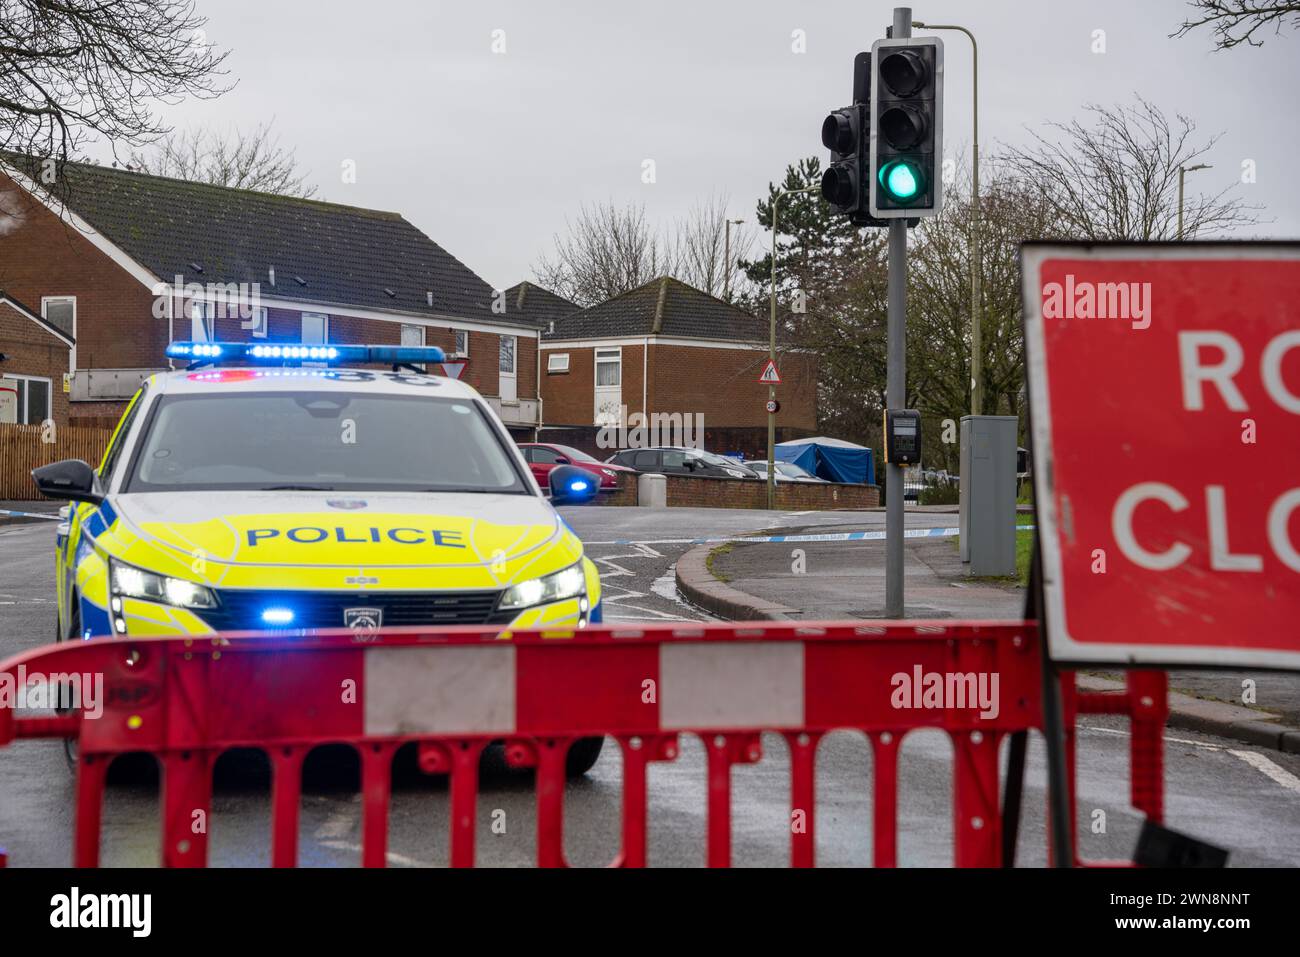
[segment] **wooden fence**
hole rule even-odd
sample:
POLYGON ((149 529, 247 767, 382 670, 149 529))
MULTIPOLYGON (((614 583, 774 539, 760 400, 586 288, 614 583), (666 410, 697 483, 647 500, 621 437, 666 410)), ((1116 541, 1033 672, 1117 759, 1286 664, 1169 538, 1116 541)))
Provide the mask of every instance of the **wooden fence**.
POLYGON ((107 427, 65 426, 54 428, 49 431, 41 425, 26 425, 4 424, 0 426, 0 500, 34 500, 42 498, 30 476, 31 470, 42 465, 68 458, 82 459, 97 467, 113 430, 107 427))

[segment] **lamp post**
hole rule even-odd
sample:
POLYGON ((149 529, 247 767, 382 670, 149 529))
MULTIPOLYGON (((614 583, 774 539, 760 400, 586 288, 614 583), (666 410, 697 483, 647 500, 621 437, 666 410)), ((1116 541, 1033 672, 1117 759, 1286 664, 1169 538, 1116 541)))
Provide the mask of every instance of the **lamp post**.
POLYGON ((980 212, 978 117, 978 47, 973 33, 963 26, 950 24, 929 24, 913 21, 912 27, 931 30, 955 30, 963 33, 971 40, 973 55, 973 92, 972 96, 973 116, 971 242, 972 246, 971 292, 971 415, 982 415, 982 254, 980 230, 980 212))
MULTIPOLYGON (((776 261, 778 210, 781 199, 789 195, 819 191, 820 185, 793 190, 779 190, 772 199, 772 237, 771 260, 770 307, 769 359, 774 363, 775 359, 776 329, 776 261)), ((768 411, 768 446, 767 509, 775 508, 775 475, 774 458, 775 436, 775 412, 768 411)), ((769 402, 775 401, 775 385, 769 385, 769 402)))
POLYGON ((1184 179, 1187 172, 1212 168, 1210 164, 1198 164, 1186 167, 1179 166, 1177 226, 1177 238, 1180 242, 1183 238, 1184 179))
POLYGON ((733 225, 739 225, 743 223, 743 219, 732 220, 728 219, 725 222, 725 230, 724 273, 724 299, 730 303, 730 292, 729 288, 730 284, 731 267, 730 250, 730 227, 733 225))

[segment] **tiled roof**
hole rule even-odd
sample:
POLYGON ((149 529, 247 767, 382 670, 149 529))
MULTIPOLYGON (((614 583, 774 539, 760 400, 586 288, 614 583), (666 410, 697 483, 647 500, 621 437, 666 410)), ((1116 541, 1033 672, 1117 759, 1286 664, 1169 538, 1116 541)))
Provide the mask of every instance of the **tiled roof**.
MULTIPOLYGON (((164 282, 179 274, 189 283, 260 283, 262 297, 430 316, 445 316, 516 325, 530 325, 524 318, 491 313, 492 289, 488 283, 397 213, 161 177, 85 163, 67 163, 58 197, 104 236, 164 282), (270 284, 269 269, 275 269, 275 285, 270 284)), ((3 159, 37 182, 30 160, 7 153, 3 159)))
POLYGON ((553 333, 543 335, 543 339, 594 339, 657 335, 673 337, 740 342, 766 342, 769 331, 768 324, 739 308, 671 277, 662 277, 605 302, 566 317, 557 323, 553 333))
POLYGON ((539 327, 547 327, 553 321, 557 322, 561 319, 579 310, 579 306, 557 294, 527 281, 523 281, 505 291, 506 297, 506 315, 512 315, 516 319, 521 317, 539 327))

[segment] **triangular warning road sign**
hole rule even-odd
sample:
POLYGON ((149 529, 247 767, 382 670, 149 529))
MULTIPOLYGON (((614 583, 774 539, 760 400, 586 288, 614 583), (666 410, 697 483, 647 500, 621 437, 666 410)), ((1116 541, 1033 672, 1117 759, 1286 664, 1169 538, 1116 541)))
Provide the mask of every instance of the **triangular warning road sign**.
POLYGON ((460 360, 458 361, 446 361, 441 363, 444 375, 449 378, 458 379, 460 378, 467 364, 466 361, 460 360))
POLYGON ((769 359, 765 365, 757 381, 761 383, 774 384, 781 384, 781 380, 774 360, 769 359))

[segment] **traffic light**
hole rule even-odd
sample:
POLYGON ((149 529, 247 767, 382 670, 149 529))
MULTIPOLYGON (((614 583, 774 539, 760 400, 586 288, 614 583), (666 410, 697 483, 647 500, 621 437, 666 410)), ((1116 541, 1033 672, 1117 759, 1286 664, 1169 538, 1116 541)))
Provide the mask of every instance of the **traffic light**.
POLYGON ((834 110, 824 120, 822 128, 822 142, 832 155, 821 183, 821 193, 836 213, 847 215, 856 226, 888 226, 887 222, 873 217, 868 213, 869 159, 868 115, 870 99, 872 55, 868 50, 857 54, 854 61, 853 105, 834 110))
POLYGON ((862 173, 869 192, 868 215, 884 219, 932 216, 940 212, 942 201, 942 136, 943 45, 937 37, 877 40, 873 45, 873 95, 867 112, 869 161, 862 173))
POLYGON ((851 215, 865 210, 866 141, 863 135, 866 108, 860 104, 832 111, 823 122, 821 137, 823 143, 832 155, 821 182, 821 193, 836 213, 851 215))

